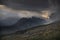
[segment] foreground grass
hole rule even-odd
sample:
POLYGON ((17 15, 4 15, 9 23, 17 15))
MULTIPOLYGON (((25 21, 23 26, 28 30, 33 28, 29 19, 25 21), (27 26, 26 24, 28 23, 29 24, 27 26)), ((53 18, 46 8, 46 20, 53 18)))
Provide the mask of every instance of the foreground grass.
POLYGON ((3 40, 60 40, 60 23, 55 23, 53 24, 52 24, 42 27, 35 28, 28 30, 23 34, 20 34, 20 32, 14 33, 15 34, 6 35, 1 38, 3 40))

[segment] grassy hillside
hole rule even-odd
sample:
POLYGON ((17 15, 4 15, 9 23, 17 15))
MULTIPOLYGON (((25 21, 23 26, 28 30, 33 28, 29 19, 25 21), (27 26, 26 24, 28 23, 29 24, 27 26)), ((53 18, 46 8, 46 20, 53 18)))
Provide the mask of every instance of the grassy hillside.
POLYGON ((40 28, 40 26, 36 28, 34 28, 27 30, 26 31, 21 33, 19 32, 17 32, 13 34, 2 36, 2 38, 0 39, 5 40, 60 40, 60 22, 56 22, 58 23, 49 24, 51 25, 41 26, 40 28))

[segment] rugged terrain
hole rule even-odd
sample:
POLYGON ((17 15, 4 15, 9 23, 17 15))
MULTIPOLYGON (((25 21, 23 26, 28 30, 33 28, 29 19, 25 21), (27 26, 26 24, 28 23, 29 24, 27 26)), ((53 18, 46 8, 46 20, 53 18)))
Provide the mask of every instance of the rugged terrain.
POLYGON ((55 22, 57 23, 48 24, 50 25, 39 26, 35 28, 29 29, 21 32, 17 32, 12 34, 6 35, 1 36, 1 40, 59 40, 60 38, 60 22, 55 22))

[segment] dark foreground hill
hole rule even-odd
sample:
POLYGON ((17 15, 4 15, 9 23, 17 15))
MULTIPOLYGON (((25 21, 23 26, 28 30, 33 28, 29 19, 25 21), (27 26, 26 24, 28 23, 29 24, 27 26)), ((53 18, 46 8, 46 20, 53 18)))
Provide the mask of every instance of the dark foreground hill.
POLYGON ((0 38, 3 40, 59 40, 60 38, 60 22, 56 22, 58 23, 55 23, 43 26, 40 27, 40 26, 36 28, 31 28, 33 29, 26 30, 22 32, 17 32, 9 35, 5 35, 0 38))

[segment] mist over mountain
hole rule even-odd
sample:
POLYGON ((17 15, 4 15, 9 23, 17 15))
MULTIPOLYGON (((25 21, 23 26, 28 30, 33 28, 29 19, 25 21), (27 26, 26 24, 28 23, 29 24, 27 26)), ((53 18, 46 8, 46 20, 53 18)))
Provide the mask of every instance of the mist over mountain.
POLYGON ((0 13, 1 15, 0 15, 0 24, 1 26, 0 26, 2 30, 1 31, 2 34, 10 34, 10 33, 13 33, 17 31, 25 30, 39 25, 46 25, 57 21, 57 20, 60 20, 59 16, 60 17, 60 11, 59 10, 60 10, 60 8, 59 8, 59 0, 58 0, 57 1, 55 0, 54 2, 53 0, 50 1, 51 2, 51 4, 49 4, 49 1, 48 0, 20 0, 18 1, 18 0, 8 0, 7 2, 6 0, 2 0, 0 1, 1 4, 5 5, 1 7, 1 5, 0 6, 1 8, 0 8, 0 13), (52 5, 50 6, 50 5, 52 5), (6 7, 5 7, 6 6, 6 7), (8 31, 7 31, 8 30, 8 31))

